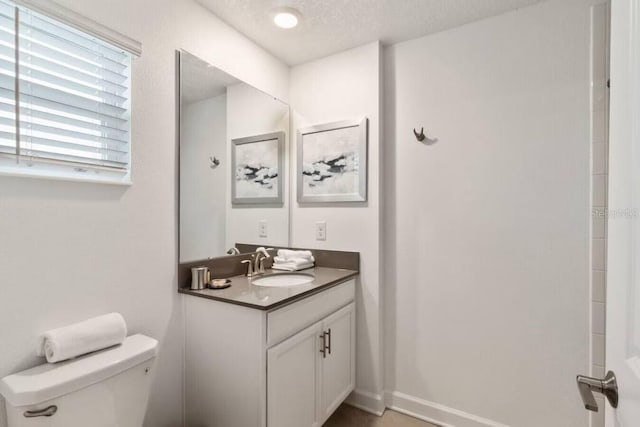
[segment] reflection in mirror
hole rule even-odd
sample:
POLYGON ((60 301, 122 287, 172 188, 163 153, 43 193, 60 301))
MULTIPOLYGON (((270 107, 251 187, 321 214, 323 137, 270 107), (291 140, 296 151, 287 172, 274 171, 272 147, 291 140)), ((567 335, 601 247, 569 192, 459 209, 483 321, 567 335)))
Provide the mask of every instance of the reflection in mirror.
POLYGON ((183 263, 223 256, 239 243, 256 244, 262 246, 287 246, 289 242, 289 187, 286 174, 289 162, 289 109, 288 105, 184 51, 179 51, 180 118, 179 159, 180 218, 179 229, 180 237, 179 262, 183 263))

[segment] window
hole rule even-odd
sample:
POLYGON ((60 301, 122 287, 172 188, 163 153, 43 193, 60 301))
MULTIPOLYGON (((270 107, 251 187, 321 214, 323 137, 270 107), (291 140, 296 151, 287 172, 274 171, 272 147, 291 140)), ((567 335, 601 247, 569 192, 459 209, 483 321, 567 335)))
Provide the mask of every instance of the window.
POLYGON ((0 0, 0 173, 67 179, 74 179, 118 183, 130 183, 131 149, 130 139, 131 71, 132 51, 105 41, 95 35, 27 7, 5 0, 0 0))

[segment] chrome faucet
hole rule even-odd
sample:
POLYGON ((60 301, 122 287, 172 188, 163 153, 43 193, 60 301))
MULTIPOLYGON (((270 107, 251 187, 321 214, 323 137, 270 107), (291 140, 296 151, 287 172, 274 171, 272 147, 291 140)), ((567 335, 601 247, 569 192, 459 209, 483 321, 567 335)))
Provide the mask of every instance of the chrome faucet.
POLYGON ((251 254, 251 259, 246 259, 241 261, 242 264, 247 264, 247 272, 246 276, 249 278, 265 273, 264 260, 271 257, 268 251, 275 249, 271 248, 266 249, 263 247, 259 247, 254 254, 251 254))
POLYGON ((254 271, 254 255, 251 255, 251 259, 243 260, 240 262, 243 264, 247 264, 248 267, 246 275, 249 278, 251 278, 257 274, 258 273, 254 271))
POLYGON ((255 261, 253 270, 254 274, 264 274, 265 272, 264 263, 264 259, 272 258, 268 252, 269 250, 273 250, 273 248, 264 249, 264 247, 260 247, 256 249, 254 263, 255 261))
POLYGON ((231 247, 226 253, 229 255, 239 255, 240 253, 240 251, 235 247, 231 247))

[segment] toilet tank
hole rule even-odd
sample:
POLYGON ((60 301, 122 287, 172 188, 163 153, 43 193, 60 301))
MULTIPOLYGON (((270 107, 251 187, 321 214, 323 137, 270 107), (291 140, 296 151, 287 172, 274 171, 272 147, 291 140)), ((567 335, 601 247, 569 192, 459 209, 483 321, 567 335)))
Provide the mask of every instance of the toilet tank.
POLYGON ((131 335, 120 345, 67 361, 54 364, 46 364, 3 378, 0 382, 0 393, 5 399, 9 427, 140 427, 143 422, 148 400, 153 368, 158 349, 158 343, 155 339, 140 335, 131 335))

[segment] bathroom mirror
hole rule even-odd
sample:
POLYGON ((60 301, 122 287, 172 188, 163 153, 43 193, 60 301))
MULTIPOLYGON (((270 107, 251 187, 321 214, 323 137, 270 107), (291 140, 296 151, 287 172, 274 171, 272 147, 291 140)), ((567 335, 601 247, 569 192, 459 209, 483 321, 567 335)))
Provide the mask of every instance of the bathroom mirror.
POLYGON ((177 55, 179 100, 179 263, 187 263, 226 255, 238 243, 257 244, 263 246, 287 246, 289 242, 289 201, 287 176, 289 160, 289 109, 288 105, 215 67, 185 51, 179 51, 177 55))

